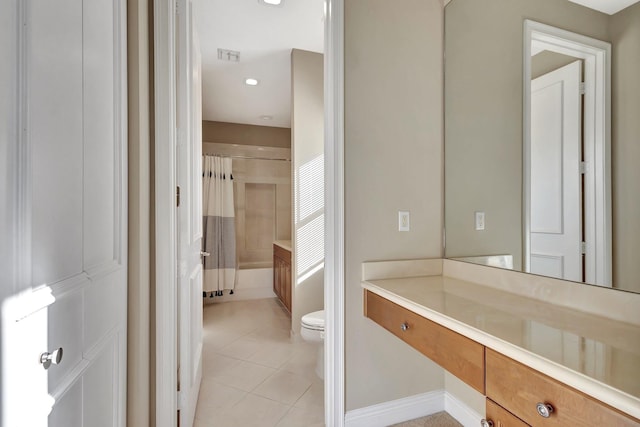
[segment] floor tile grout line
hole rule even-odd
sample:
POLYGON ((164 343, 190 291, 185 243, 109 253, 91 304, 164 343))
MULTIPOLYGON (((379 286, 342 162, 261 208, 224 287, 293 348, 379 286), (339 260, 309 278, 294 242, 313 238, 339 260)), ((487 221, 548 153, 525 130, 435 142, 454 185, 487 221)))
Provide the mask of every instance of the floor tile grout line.
MULTIPOLYGON (((261 311, 259 317, 264 324, 253 326, 250 322, 243 325, 239 334, 220 334, 226 342, 218 348, 210 349, 203 358, 214 364, 215 356, 226 358, 232 366, 237 367, 240 362, 270 370, 268 375, 248 391, 231 385, 226 381, 216 380, 217 375, 203 375, 204 378, 222 386, 232 388, 242 393, 242 397, 228 408, 235 407, 248 398, 258 398, 275 403, 284 411, 280 416, 270 419, 268 424, 279 425, 294 409, 303 412, 322 410, 324 406, 321 398, 318 406, 315 401, 306 402, 304 406, 298 406, 302 398, 317 384, 312 367, 306 373, 306 359, 312 357, 311 347, 307 348, 305 342, 292 338, 290 328, 282 327, 284 321, 291 321, 288 316, 284 316, 272 309, 278 305, 274 300, 267 300, 257 303, 249 303, 245 306, 251 310, 241 309, 243 302, 238 301, 220 304, 234 304, 233 309, 221 311, 221 321, 210 323, 213 314, 208 309, 205 318, 205 329, 216 328, 228 328, 234 324, 227 320, 236 316, 243 316, 252 311, 261 311), (299 379, 307 384, 292 403, 282 402, 278 398, 264 396, 254 392, 277 375, 282 374, 290 375, 299 379), (220 353, 243 339, 249 344, 258 343, 258 350, 243 354, 242 356, 220 353), (278 367, 271 363, 270 358, 277 361, 278 367), (263 348, 268 349, 261 355, 263 348), (285 360, 276 360, 280 357, 285 360)), ((212 347, 216 341, 216 336, 205 337, 204 343, 212 347)), ((265 388, 266 395, 272 393, 265 388)), ((297 413, 294 417, 299 417, 301 413, 297 413)))

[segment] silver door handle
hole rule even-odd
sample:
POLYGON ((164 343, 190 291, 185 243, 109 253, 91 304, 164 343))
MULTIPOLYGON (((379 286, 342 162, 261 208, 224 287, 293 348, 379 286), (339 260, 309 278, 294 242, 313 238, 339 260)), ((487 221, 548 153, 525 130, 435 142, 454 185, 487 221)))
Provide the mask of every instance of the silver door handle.
POLYGON ((201 250, 200 255, 204 257, 209 256, 210 256, 210 253, 208 252, 202 251, 201 250))
POLYGON ((57 349, 50 353, 46 352, 42 353, 39 360, 42 365, 43 365, 44 369, 48 369, 52 364, 56 365, 60 363, 62 359, 63 355, 63 347, 57 349))

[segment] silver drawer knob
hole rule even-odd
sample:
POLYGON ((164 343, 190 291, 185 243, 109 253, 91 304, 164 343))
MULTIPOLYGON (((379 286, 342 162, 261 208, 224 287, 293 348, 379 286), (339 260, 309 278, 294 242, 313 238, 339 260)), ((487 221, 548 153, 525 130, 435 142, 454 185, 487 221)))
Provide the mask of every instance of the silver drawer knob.
POLYGON ((40 362, 46 370, 49 368, 51 364, 57 365, 61 362, 63 355, 63 348, 59 348, 50 353, 46 351, 40 355, 40 362))
POLYGON ((480 423, 481 427, 494 427, 494 425, 493 421, 484 419, 482 419, 480 423))
POLYGON ((552 414, 554 410, 553 406, 547 403, 537 403, 536 408, 537 411, 539 415, 545 418, 549 418, 551 414, 552 414))
POLYGON ((404 331, 408 330, 409 329, 409 325, 405 322, 401 324, 401 330, 404 331))

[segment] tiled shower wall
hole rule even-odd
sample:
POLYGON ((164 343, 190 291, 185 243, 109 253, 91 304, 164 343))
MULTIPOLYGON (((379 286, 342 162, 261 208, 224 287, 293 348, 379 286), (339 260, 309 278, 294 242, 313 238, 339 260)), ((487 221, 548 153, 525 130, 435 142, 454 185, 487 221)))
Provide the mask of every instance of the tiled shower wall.
POLYGON ((204 142, 202 154, 228 156, 233 158, 232 165, 234 181, 234 199, 236 222, 236 243, 239 269, 264 268, 272 267, 272 244, 274 240, 291 240, 291 192, 291 175, 290 148, 281 148, 204 142))

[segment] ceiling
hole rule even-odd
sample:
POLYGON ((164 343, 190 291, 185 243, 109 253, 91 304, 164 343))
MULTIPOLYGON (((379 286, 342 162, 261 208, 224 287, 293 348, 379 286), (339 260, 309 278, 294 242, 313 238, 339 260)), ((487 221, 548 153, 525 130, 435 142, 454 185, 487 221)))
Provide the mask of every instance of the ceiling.
POLYGON ((629 6, 639 1, 640 0, 568 0, 570 1, 599 11, 607 14, 612 15, 629 6))
POLYGON ((202 55, 203 107, 203 120, 281 127, 291 127, 291 90, 290 53, 293 48, 323 53, 324 9, 324 0, 284 0, 280 6, 267 6, 257 0, 194 0, 194 14, 202 55), (218 59, 217 48, 240 51, 240 62, 231 62, 218 59), (248 86, 243 81, 250 77, 259 80, 258 86, 248 86))

